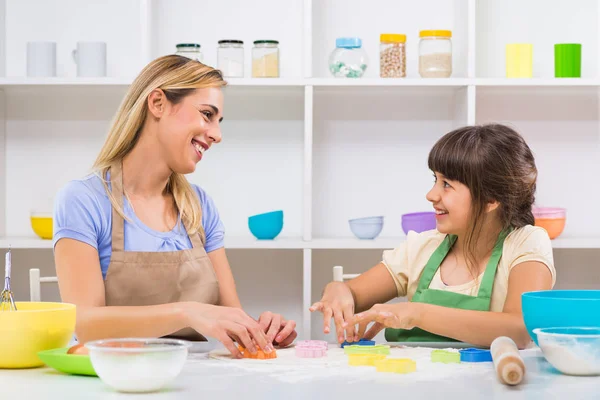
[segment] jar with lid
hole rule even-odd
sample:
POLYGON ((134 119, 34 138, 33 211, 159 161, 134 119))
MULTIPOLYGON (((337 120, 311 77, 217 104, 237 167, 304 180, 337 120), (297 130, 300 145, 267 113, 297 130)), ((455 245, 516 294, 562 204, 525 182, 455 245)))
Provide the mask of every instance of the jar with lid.
POLYGON ((406 77, 406 49, 405 45, 406 39, 406 35, 402 34, 380 34, 380 77, 385 78, 395 78, 406 77))
POLYGON ((425 30, 420 31, 419 54, 419 73, 421 77, 430 78, 443 78, 450 77, 452 73, 452 45, 451 40, 452 32, 448 30, 425 30))
POLYGON ((368 65, 368 58, 366 53, 362 47, 362 42, 361 38, 351 37, 336 38, 336 49, 334 49, 329 58, 329 71, 336 77, 359 78, 363 76, 368 65))
POLYGON ((252 77, 279 77, 279 42, 275 40, 254 40, 254 46, 252 50, 252 77))
POLYGON ((195 43, 180 43, 176 45, 177 52, 174 54, 178 55, 183 56, 202 62, 203 60, 203 55, 200 49, 202 45, 195 43))
POLYGON ((217 57, 218 68, 222 73, 224 77, 244 77, 244 55, 243 40, 218 40, 217 57))

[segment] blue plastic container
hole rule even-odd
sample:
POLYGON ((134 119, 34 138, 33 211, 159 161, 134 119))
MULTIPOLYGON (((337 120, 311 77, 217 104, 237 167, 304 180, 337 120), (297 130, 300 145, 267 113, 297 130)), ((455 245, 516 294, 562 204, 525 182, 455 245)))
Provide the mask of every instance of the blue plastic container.
POLYGON ((369 217, 353 219, 349 220, 350 229, 357 238, 365 240, 371 240, 376 238, 381 232, 383 227, 384 221, 384 216, 376 216, 374 217, 369 217))
POLYGON ((530 336, 539 347, 537 336, 532 331, 537 328, 557 328, 580 327, 593 327, 600 328, 600 290, 552 290, 548 291, 527 292, 522 294, 522 309, 524 321, 527 329, 530 336))
POLYGON ((274 211, 255 215, 248 217, 248 225, 251 232, 258 240, 271 240, 278 236, 283 227, 283 211, 281 210, 274 211))

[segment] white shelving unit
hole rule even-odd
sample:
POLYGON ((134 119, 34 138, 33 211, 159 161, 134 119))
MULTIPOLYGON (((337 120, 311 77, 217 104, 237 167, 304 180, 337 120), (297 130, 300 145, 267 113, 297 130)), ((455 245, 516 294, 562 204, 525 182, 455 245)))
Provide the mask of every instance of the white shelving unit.
MULTIPOLYGON (((256 250, 278 253, 271 261, 253 257, 246 267, 265 277, 265 285, 280 285, 281 268, 289 268, 289 277, 297 277, 289 292, 298 297, 269 299, 298 321, 302 337, 322 337, 307 310, 325 283, 333 265, 315 265, 324 251, 335 259, 338 250, 371 250, 373 265, 380 250, 395 247, 405 239, 400 224, 402 213, 432 209, 424 197, 432 182, 426 163, 428 149, 446 132, 462 125, 496 121, 514 125, 527 139, 536 154, 540 174, 537 203, 568 208, 566 232, 552 243, 557 250, 600 250, 600 215, 588 212, 587 203, 600 196, 593 172, 600 166, 599 49, 600 6, 593 0, 576 0, 567 10, 560 1, 474 0, 375 0, 367 3, 357 0, 223 0, 218 2, 190 0, 110 0, 86 2, 85 7, 78 0, 2 0, 0 4, 0 208, 0 248, 42 251, 51 263, 51 242, 35 238, 28 222, 31 209, 51 211, 55 192, 70 180, 86 175, 103 141, 108 124, 131 81, 148 61, 174 51, 177 42, 201 42, 206 64, 215 65, 217 40, 225 38, 244 39, 247 78, 227 80, 223 142, 210 151, 189 180, 202 186, 214 198, 226 227, 226 247, 245 256, 256 250), (422 79, 417 75, 418 31, 422 29, 449 29, 453 30, 453 77, 446 79, 422 79), (327 58, 338 36, 360 36, 371 61, 362 79, 333 79, 327 71, 327 58), (407 33, 407 79, 378 79, 379 34, 386 32, 407 33), (77 78, 70 53, 78 40, 102 40, 108 43, 108 78, 77 78), (58 78, 26 78, 25 44, 34 40, 50 40, 58 42, 58 78), (279 39, 281 51, 281 77, 276 79, 249 78, 252 40, 279 39), (583 43, 583 74, 581 79, 553 79, 553 43, 570 41, 583 43), (504 79, 504 44, 517 41, 534 43, 534 79, 504 79), (273 241, 256 241, 247 229, 248 215, 283 208, 286 222, 281 236, 273 241), (386 220, 381 237, 370 242, 353 238, 346 221, 353 217, 385 214, 386 220)), ((237 281, 241 292, 250 293, 256 282, 237 281)), ((249 300, 251 310, 262 308, 249 300)))

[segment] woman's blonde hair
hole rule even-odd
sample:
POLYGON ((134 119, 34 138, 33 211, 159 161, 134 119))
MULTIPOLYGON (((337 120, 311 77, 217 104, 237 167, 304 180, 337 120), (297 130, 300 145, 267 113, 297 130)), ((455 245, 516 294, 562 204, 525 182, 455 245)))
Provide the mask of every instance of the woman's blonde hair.
MULTIPOLYGON (((123 209, 119 207, 115 197, 108 188, 106 180, 107 173, 113 164, 121 161, 134 147, 137 142, 148 113, 147 100, 152 91, 160 88, 170 102, 176 104, 196 89, 214 87, 222 87, 226 85, 221 72, 197 61, 185 57, 174 55, 168 55, 156 59, 151 62, 143 69, 130 86, 113 120, 105 142, 93 166, 94 172, 100 176, 113 206, 122 217, 126 219, 123 209)), ((171 173, 166 190, 173 195, 176 206, 182 220, 186 222, 186 227, 189 234, 199 233, 204 242, 204 231, 202 225, 202 212, 200 202, 195 191, 183 174, 171 173)))

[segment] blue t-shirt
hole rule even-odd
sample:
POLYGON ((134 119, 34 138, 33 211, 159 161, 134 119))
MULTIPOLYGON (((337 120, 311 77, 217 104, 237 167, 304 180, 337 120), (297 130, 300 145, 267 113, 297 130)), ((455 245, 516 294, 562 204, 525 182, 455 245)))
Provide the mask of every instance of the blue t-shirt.
MULTIPOLYGON (((99 175, 90 175, 86 178, 70 181, 57 193, 54 206, 54 225, 53 246, 60 238, 69 238, 81 241, 95 247, 98 251, 103 279, 106 277, 112 251, 112 206, 99 175)), ((124 225, 124 251, 139 251, 150 252, 173 251, 192 248, 190 239, 181 223, 168 232, 161 232, 148 228, 136 215, 124 196, 124 213, 131 221, 125 220, 124 225)), ((213 200, 198 185, 192 185, 198 194, 202 210, 202 224, 206 233, 205 249, 207 253, 215 250, 224 247, 224 228, 213 200)))

